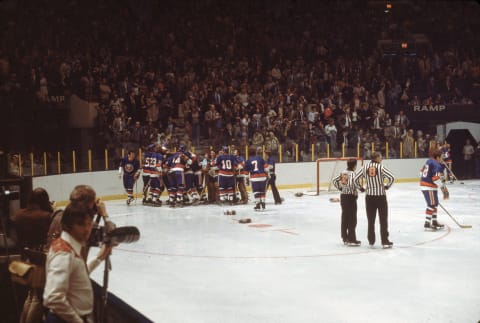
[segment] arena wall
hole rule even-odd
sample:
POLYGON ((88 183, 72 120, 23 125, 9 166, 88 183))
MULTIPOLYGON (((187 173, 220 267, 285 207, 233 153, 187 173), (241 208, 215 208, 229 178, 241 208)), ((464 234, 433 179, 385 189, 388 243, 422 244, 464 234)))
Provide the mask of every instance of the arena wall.
MULTIPOLYGON (((84 184, 91 185, 104 200, 108 200, 124 198, 124 193, 122 181, 118 176, 118 170, 110 171, 88 172, 82 173, 66 174, 37 177, 33 177, 33 187, 44 187, 49 193, 51 199, 57 201, 60 205, 66 202, 69 194, 75 185, 84 184)), ((300 163, 284 163, 276 165, 277 183, 278 189, 290 189, 301 188, 308 189, 312 188, 315 182, 316 166, 316 162, 304 162, 300 163)), ((386 159, 382 162, 394 173, 397 182, 410 182, 417 181, 419 177, 419 172, 426 158, 420 158, 418 159, 386 159)), ((331 165, 322 165, 320 179, 321 183, 327 183, 331 178, 331 165)), ((141 179, 136 189, 137 193, 141 193, 142 187, 141 179)))

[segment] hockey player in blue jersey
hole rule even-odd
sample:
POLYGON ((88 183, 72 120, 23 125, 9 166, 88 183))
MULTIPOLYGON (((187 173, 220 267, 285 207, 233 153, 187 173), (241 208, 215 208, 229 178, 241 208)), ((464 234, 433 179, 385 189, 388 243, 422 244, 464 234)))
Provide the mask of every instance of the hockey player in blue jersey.
POLYGON ((183 195, 185 188, 185 181, 184 172, 187 165, 189 166, 192 164, 191 155, 186 149, 185 145, 180 144, 178 148, 177 152, 167 159, 167 164, 169 168, 168 178, 169 182, 169 205, 172 207, 177 206, 175 205, 182 206, 183 204, 183 195))
POLYGON ((438 196, 438 187, 440 186, 446 200, 449 196, 448 191, 445 184, 444 167, 442 163, 442 151, 438 149, 434 148, 430 152, 430 158, 425 163, 421 171, 420 184, 427 206, 425 213, 426 215, 426 219, 424 225, 425 230, 434 230, 441 229, 445 226, 437 221, 437 208, 439 203, 438 196))
POLYGON ((221 203, 234 203, 235 185, 235 175, 237 167, 237 160, 234 155, 229 153, 229 149, 227 146, 223 146, 221 152, 217 157, 215 161, 216 165, 218 169, 218 180, 219 198, 221 203))
POLYGON ((441 154, 441 159, 440 163, 442 163, 446 165, 445 169, 447 174, 447 176, 446 180, 450 180, 450 183, 453 183, 455 178, 451 171, 452 169, 453 164, 450 145, 446 140, 442 146, 440 146, 441 154))
POLYGON ((203 180, 201 168, 196 154, 190 152, 191 164, 186 164, 185 173, 185 188, 186 192, 184 196, 189 203, 196 205, 200 201, 200 197, 198 192, 202 192, 203 188, 203 180))
POLYGON ((144 194, 143 203, 148 205, 157 206, 161 206, 162 202, 160 201, 161 183, 163 156, 160 152, 157 152, 157 148, 155 144, 152 144, 147 147, 147 150, 144 154, 143 172, 144 188, 144 194))
POLYGON ((245 165, 245 170, 249 171, 251 185, 254 197, 256 204, 254 210, 258 211, 261 209, 265 209, 266 183, 267 179, 266 169, 267 165, 261 155, 261 148, 257 149, 254 147, 250 147, 249 152, 250 156, 245 165))
POLYGON ((123 173, 123 185, 125 190, 127 194, 127 200, 126 202, 128 206, 134 200, 133 189, 134 185, 140 174, 140 165, 139 161, 135 157, 135 152, 131 151, 128 151, 127 155, 121 160, 119 168, 119 177, 121 178, 123 173))

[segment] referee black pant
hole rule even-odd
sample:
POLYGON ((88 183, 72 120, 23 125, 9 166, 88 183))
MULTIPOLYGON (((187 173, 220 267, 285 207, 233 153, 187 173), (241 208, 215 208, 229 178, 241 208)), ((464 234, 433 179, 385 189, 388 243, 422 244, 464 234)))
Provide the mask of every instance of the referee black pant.
POLYGON ((388 229, 388 205, 386 195, 381 195, 377 196, 373 195, 366 195, 366 211, 368 222, 368 235, 367 237, 370 245, 373 245, 375 242, 375 222, 377 210, 378 210, 380 225, 380 233, 382 244, 388 242, 388 238, 389 234, 388 229))
POLYGON ((271 174, 269 178, 267 180, 266 191, 267 191, 269 186, 271 187, 274 200, 276 204, 281 204, 281 198, 278 190, 276 186, 276 174, 271 174))
POLYGON ((341 217, 341 236, 343 241, 352 242, 356 242, 356 231, 355 233, 357 222, 357 196, 352 194, 340 194, 340 200, 342 212, 341 217))

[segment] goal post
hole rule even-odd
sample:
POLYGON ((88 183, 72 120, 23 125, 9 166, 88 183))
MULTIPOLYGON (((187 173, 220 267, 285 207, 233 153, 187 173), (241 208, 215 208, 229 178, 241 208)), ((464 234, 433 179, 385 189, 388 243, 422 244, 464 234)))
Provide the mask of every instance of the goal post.
POLYGON ((313 184, 313 188, 317 195, 319 195, 321 191, 324 192, 339 192, 334 186, 332 182, 333 180, 339 173, 347 168, 347 161, 351 159, 357 160, 357 169, 363 165, 363 159, 356 157, 339 157, 337 158, 320 158, 316 160, 316 172, 315 181, 313 184))

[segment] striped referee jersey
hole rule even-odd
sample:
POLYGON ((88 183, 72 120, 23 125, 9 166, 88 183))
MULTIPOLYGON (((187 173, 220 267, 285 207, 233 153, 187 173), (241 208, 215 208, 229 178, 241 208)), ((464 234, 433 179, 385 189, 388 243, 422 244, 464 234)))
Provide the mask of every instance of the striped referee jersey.
POLYGON ((341 194, 354 195, 358 195, 357 193, 357 189, 354 182, 354 175, 355 175, 354 171, 348 170, 344 170, 336 177, 332 181, 334 186, 340 191, 341 191, 341 194))
POLYGON ((395 178, 394 177, 390 170, 389 170, 380 163, 373 161, 367 161, 362 167, 360 171, 355 174, 354 181, 355 185, 359 190, 363 187, 361 183, 361 179, 366 179, 366 195, 372 195, 377 196, 386 195, 385 187, 390 187, 393 183, 395 178))

